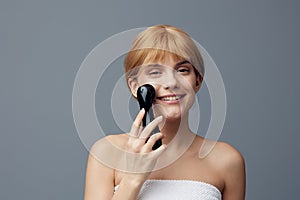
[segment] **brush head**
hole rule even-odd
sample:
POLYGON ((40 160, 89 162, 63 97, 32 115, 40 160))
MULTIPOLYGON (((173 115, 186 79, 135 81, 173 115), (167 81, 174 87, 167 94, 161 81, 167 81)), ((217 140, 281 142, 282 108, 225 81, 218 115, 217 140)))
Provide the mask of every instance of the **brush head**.
POLYGON ((146 112, 147 111, 151 108, 154 99, 156 95, 155 94, 155 90, 153 86, 149 84, 145 84, 145 85, 140 86, 137 91, 137 97, 140 107, 140 109, 144 108, 146 112))

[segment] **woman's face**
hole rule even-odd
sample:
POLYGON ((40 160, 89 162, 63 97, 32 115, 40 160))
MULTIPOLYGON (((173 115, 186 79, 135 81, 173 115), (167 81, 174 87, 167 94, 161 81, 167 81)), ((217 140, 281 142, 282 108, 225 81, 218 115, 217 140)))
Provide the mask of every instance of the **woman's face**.
POLYGON ((186 60, 175 60, 170 56, 163 62, 155 62, 145 63, 139 67, 138 73, 136 77, 136 82, 131 84, 131 88, 134 95, 138 87, 145 84, 150 84, 154 86, 156 93, 156 97, 153 102, 154 106, 154 111, 156 116, 162 115, 168 120, 174 120, 186 115, 193 104, 195 99, 195 94, 199 89, 201 85, 201 81, 196 75, 194 67, 186 60))

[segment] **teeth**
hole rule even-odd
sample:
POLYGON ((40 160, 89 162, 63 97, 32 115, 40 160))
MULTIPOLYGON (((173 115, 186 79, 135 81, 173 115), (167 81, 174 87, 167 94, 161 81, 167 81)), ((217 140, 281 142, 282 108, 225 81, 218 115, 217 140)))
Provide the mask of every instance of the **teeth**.
POLYGON ((177 96, 171 96, 169 97, 165 97, 161 99, 164 101, 174 101, 179 99, 181 97, 177 96))

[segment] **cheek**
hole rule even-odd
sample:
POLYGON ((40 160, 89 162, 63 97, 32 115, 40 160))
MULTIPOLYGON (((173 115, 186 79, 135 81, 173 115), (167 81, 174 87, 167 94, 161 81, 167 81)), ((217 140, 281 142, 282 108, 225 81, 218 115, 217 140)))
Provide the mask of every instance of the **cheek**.
POLYGON ((137 81, 139 85, 150 84, 152 82, 154 82, 150 80, 152 79, 150 79, 146 76, 140 75, 137 80, 137 81))
POLYGON ((180 81, 181 82, 181 86, 184 88, 185 88, 186 91, 191 91, 195 92, 196 88, 196 79, 191 77, 189 78, 185 78, 180 81))
POLYGON ((196 78, 192 78, 189 80, 190 86, 193 90, 195 93, 197 90, 197 82, 196 78))
POLYGON ((156 92, 160 86, 160 83, 157 81, 152 80, 154 79, 150 79, 144 76, 140 76, 137 80, 138 86, 139 87, 145 84, 149 84, 153 86, 155 89, 156 92))

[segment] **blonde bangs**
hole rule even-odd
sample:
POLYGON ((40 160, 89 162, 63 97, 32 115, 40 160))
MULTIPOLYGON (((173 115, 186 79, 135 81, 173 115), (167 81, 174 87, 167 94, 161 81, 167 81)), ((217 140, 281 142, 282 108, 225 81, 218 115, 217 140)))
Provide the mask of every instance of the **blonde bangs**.
POLYGON ((138 63, 137 64, 141 65, 149 63, 155 63, 164 62, 168 60, 166 59, 172 58, 176 63, 179 59, 180 60, 186 59, 181 56, 173 53, 166 50, 149 48, 147 49, 139 50, 140 58, 138 63))
POLYGON ((166 25, 159 25, 157 26, 149 27, 144 31, 139 34, 133 43, 130 51, 127 55, 124 61, 124 64, 127 75, 127 77, 136 73, 136 67, 140 66, 147 63, 152 63, 163 62, 167 60, 165 59, 173 58, 175 62, 182 60, 186 60, 190 62, 195 68, 198 74, 200 74, 203 78, 204 72, 204 65, 202 57, 197 47, 188 34, 177 28, 166 25))

